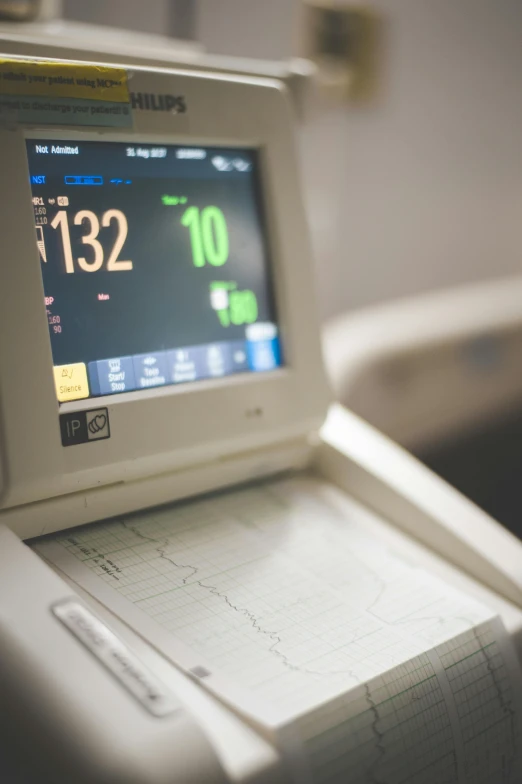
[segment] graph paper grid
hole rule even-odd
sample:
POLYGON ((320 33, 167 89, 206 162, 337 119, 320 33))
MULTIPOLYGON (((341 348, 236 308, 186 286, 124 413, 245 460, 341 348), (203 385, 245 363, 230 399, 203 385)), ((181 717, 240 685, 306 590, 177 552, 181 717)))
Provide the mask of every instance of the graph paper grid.
MULTIPOLYGON (((138 629, 146 621, 192 652, 203 682, 233 704, 236 698, 226 689, 227 682, 271 705, 281 727, 291 725, 297 730, 315 782, 369 784, 521 782, 516 736, 521 732, 516 674, 504 655, 506 643, 500 625, 489 610, 453 590, 383 546, 365 531, 365 510, 344 497, 342 514, 329 499, 334 491, 316 479, 302 478, 280 481, 76 529, 34 544, 41 554, 138 629), (120 597, 118 607, 110 605, 112 595, 120 597)), ((167 641, 164 653, 177 660, 167 641)))

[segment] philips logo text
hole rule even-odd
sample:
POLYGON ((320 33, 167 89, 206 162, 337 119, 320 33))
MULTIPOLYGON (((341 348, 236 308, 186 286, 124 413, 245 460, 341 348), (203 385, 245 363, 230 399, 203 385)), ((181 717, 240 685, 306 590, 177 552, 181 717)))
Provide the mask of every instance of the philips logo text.
POLYGON ((187 109, 184 96, 175 96, 168 94, 136 93, 130 92, 131 105, 133 110, 148 111, 156 111, 169 112, 175 114, 185 113, 187 109))

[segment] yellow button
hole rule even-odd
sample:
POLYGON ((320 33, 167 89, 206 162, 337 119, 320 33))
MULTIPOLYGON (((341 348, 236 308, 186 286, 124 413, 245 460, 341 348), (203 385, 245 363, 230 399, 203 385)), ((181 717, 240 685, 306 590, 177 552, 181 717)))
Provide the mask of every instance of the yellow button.
POLYGON ((76 363, 60 366, 54 366, 54 374, 57 397, 59 402, 65 402, 89 397, 89 388, 88 384, 87 371, 85 363, 76 363))

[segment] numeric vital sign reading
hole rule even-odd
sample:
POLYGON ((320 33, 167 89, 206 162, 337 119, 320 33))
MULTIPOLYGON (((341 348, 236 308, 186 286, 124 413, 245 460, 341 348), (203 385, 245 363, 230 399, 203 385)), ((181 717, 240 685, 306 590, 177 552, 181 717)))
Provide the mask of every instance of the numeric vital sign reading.
POLYGON ((193 262, 195 267, 203 267, 207 263, 218 268, 225 264, 229 255, 229 242, 227 224, 222 211, 217 206, 208 206, 201 210, 197 207, 191 206, 185 211, 181 220, 183 226, 189 228, 190 232, 193 262))
MULTIPOLYGON (((81 255, 76 260, 76 265, 85 272, 95 272, 101 269, 105 263, 106 271, 125 271, 133 269, 133 262, 129 260, 122 260, 118 258, 128 236, 128 225, 127 220, 123 212, 117 209, 112 209, 103 213, 100 221, 96 214, 89 210, 80 210, 73 217, 73 225, 84 225, 88 227, 86 233, 81 236, 81 242, 92 249, 91 260, 81 255), (98 238, 100 226, 108 228, 112 221, 116 221, 118 227, 116 239, 106 259, 103 245, 98 238)), ((59 210, 50 224, 51 228, 60 229, 62 238, 64 264, 66 273, 75 273, 75 263, 73 259, 72 246, 67 214, 66 210, 59 210)))
POLYGON ((241 372, 275 370, 281 363, 281 358, 259 182, 256 151, 143 145, 90 141, 66 145, 28 139, 27 144, 37 246, 43 278, 57 393, 60 402, 224 376, 241 372))

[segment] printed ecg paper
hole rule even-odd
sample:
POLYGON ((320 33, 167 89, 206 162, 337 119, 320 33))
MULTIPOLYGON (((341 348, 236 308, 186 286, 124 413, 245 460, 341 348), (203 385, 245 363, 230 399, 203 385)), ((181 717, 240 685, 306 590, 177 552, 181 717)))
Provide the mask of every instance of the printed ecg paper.
POLYGON ((283 751, 289 731, 300 749, 312 782, 364 784, 448 783, 485 784, 522 781, 518 740, 522 735, 518 665, 500 621, 493 613, 391 551, 365 530, 370 513, 325 482, 303 477, 272 482, 76 529, 36 542, 33 547, 43 556, 142 635, 193 678, 271 734, 283 751))

